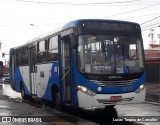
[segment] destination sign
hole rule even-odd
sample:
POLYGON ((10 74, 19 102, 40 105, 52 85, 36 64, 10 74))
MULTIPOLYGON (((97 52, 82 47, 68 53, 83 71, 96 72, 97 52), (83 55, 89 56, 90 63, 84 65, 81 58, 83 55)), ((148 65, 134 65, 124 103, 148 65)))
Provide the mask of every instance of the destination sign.
POLYGON ((90 30, 105 31, 113 31, 122 32, 120 31, 125 32, 135 32, 139 31, 140 33, 140 28, 138 24, 132 23, 123 22, 115 21, 105 21, 107 22, 99 21, 85 21, 81 23, 81 26, 82 30, 90 30))

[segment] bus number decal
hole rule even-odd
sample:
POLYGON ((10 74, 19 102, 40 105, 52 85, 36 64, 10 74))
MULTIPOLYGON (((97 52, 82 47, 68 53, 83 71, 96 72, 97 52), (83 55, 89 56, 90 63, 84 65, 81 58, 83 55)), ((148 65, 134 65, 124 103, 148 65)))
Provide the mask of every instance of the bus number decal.
POLYGON ((131 86, 124 86, 126 87, 122 87, 122 91, 125 92, 133 91, 133 87, 131 86))

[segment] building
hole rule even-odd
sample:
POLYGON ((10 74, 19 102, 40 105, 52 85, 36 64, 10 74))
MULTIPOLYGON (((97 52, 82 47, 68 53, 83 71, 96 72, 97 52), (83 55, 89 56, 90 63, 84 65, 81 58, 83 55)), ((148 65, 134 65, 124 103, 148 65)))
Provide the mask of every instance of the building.
POLYGON ((149 48, 148 50, 145 50, 145 56, 146 72, 146 82, 151 83, 160 83, 160 45, 152 44, 151 45, 150 43, 149 48))
POLYGON ((3 70, 3 74, 9 74, 9 67, 5 65, 4 64, 3 70))
POLYGON ((160 45, 156 44, 149 44, 149 50, 160 50, 160 45))

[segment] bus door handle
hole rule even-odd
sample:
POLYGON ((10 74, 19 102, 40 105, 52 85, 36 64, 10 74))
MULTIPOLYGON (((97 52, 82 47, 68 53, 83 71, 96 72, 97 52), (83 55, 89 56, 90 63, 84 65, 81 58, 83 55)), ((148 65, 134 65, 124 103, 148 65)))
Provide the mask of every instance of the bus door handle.
POLYGON ((37 66, 34 66, 35 70, 35 73, 37 73, 37 66))
POLYGON ((71 68, 69 67, 64 67, 66 68, 62 68, 62 70, 66 70, 71 68))

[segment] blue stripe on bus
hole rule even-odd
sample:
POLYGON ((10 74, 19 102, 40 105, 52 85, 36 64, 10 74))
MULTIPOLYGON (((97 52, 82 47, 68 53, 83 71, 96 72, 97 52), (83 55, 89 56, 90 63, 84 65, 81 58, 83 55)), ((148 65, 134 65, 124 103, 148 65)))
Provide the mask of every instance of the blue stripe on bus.
POLYGON ((24 81, 20 72, 20 67, 15 67, 15 83, 16 81, 15 85, 15 89, 17 92, 21 92, 20 87, 20 85, 21 81, 22 81, 25 92, 25 94, 30 95, 31 95, 26 85, 26 83, 24 83, 24 81))
MULTIPOLYGON (((122 87, 124 86, 115 86, 109 87, 105 86, 103 87, 102 85, 102 91, 100 92, 96 89, 100 86, 99 85, 83 77, 83 74, 82 76, 76 68, 75 70, 75 84, 79 84, 84 86, 92 90, 96 93, 101 94, 105 94, 103 93, 108 94, 112 94, 125 93, 122 91, 122 87)), ((145 83, 145 72, 138 80, 130 84, 131 87, 133 88, 132 91, 127 91, 130 92, 134 92, 140 85, 145 83)))
POLYGON ((51 70, 51 76, 48 81, 47 86, 45 93, 42 97, 42 98, 47 100, 52 101, 52 85, 55 84, 59 87, 57 88, 61 88, 59 86, 59 78, 58 71, 59 63, 57 62, 55 63, 53 63, 51 70), (57 72, 56 73, 54 68, 57 68, 57 72))

